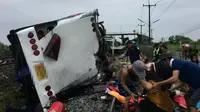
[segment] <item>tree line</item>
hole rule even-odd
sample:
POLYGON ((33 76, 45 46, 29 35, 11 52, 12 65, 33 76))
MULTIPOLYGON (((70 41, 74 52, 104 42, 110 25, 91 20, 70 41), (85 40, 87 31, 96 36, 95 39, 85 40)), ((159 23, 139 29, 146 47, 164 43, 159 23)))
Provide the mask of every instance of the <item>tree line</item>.
POLYGON ((12 53, 9 48, 9 46, 4 44, 1 42, 0 43, 0 59, 3 59, 12 57, 12 53))
POLYGON ((196 43, 200 43, 200 39, 199 39, 196 41, 195 41, 188 37, 180 35, 174 35, 176 36, 171 36, 169 37, 167 42, 170 44, 175 44, 186 43, 191 44, 196 43))

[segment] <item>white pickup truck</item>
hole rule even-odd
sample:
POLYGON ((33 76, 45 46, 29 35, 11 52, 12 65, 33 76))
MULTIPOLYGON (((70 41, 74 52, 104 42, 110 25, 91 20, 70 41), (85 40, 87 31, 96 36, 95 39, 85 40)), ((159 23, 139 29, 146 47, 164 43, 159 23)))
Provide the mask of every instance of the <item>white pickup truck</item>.
POLYGON ((105 30, 101 23, 97 20, 99 15, 98 10, 95 10, 87 13, 80 13, 76 14, 57 20, 16 29, 10 31, 10 33, 7 37, 11 44, 11 48, 13 52, 14 56, 16 60, 17 72, 22 71, 24 66, 27 65, 33 84, 40 102, 42 106, 44 112, 48 110, 47 108, 51 106, 50 97, 56 97, 56 94, 69 88, 73 86, 89 84, 90 79, 94 77, 98 74, 98 70, 95 62, 106 54, 106 49, 103 43, 104 43, 105 30))

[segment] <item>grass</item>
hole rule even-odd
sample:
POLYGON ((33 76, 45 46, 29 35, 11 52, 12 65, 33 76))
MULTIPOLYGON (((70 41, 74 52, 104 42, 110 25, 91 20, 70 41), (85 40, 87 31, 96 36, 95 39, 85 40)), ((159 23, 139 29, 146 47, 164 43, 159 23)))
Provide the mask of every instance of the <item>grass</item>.
POLYGON ((6 107, 10 104, 16 101, 16 97, 20 95, 19 88, 13 88, 13 89, 6 92, 1 92, 0 95, 0 112, 5 112, 6 107))

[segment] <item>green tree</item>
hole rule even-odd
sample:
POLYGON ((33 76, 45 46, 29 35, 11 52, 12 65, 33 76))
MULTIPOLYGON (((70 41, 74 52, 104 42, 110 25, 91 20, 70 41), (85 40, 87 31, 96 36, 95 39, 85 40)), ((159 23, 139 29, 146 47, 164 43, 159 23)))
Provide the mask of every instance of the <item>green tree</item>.
POLYGON ((168 40, 170 44, 175 44, 176 43, 175 36, 170 36, 168 40))
POLYGON ((170 36, 168 40, 170 44, 179 44, 180 42, 185 43, 190 43, 194 41, 188 37, 183 36, 179 35, 174 35, 176 36, 170 36))
POLYGON ((0 59, 2 59, 12 57, 12 53, 7 45, 6 45, 1 42, 0 43, 0 59))

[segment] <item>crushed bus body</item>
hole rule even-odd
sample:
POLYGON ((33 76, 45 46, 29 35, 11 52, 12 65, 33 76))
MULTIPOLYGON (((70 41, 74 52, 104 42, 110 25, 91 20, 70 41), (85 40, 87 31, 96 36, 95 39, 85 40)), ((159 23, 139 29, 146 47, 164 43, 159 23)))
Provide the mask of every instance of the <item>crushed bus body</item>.
POLYGON ((98 10, 95 10, 87 13, 80 13, 73 15, 57 20, 53 21, 21 28, 9 31, 11 32, 7 37, 11 44, 12 51, 15 59, 16 59, 17 72, 23 71, 26 65, 29 72, 24 73, 26 73, 21 76, 27 76, 30 74, 34 86, 44 111, 47 111, 47 107, 50 107, 51 105, 50 99, 56 96, 56 94, 67 89, 74 86, 81 85, 85 85, 90 83, 89 81, 98 74, 98 69, 96 62, 100 60, 101 62, 101 57, 104 57, 106 48, 102 43, 104 43, 105 30, 101 22, 98 21, 98 10))

